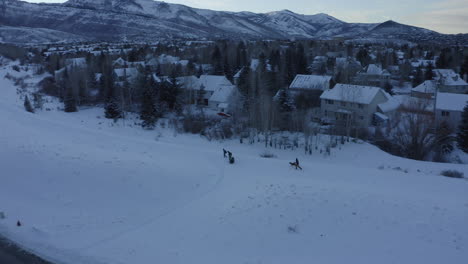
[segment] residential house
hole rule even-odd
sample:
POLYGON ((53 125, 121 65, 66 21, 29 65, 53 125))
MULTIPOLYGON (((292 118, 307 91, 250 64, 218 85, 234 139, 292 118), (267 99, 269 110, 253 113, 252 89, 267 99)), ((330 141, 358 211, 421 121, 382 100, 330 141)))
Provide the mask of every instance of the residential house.
POLYGON ((327 71, 328 57, 324 56, 316 56, 313 61, 311 65, 309 66, 309 70, 314 73, 321 74, 325 74, 327 71))
POLYGON ((396 110, 399 104, 395 101, 389 103, 391 96, 378 87, 343 84, 337 84, 334 88, 326 91, 321 96, 321 110, 323 118, 332 123, 336 123, 351 122, 355 128, 365 128, 374 124, 376 120, 389 118, 384 114, 396 110), (383 114, 381 110, 385 110, 383 114))
POLYGON ((71 71, 74 69, 83 69, 87 67, 87 65, 86 58, 71 58, 65 60, 65 67, 62 68, 54 72, 54 77, 56 81, 60 81, 63 78, 66 71, 70 72, 71 71))
POLYGON ((146 64, 145 63, 144 61, 129 62, 119 57, 118 59, 113 62, 113 67, 116 68, 133 68, 142 67, 144 68, 146 64))
POLYGON ((306 75, 298 74, 292 82, 289 87, 289 91, 291 95, 295 97, 299 95, 305 95, 311 106, 320 106, 320 95, 325 91, 331 88, 332 78, 331 76, 315 75, 306 75))
POLYGON ((116 83, 116 84, 121 85, 126 81, 130 82, 134 82, 138 76, 139 72, 137 68, 117 68, 119 69, 114 69, 114 76, 116 83))
POLYGON ((462 115, 464 108, 468 103, 468 95, 464 94, 444 93, 437 93, 436 98, 435 111, 436 123, 439 125, 445 121, 452 129, 457 130, 462 120, 462 115))
POLYGON ((435 93, 437 92, 438 86, 436 81, 430 80, 426 80, 421 84, 411 90, 411 96, 414 97, 424 99, 434 99, 435 93))
POLYGON ((468 83, 451 69, 435 69, 434 72, 436 77, 435 78, 438 82, 438 87, 440 92, 447 93, 449 93, 468 94, 468 83))
POLYGON ((233 98, 239 94, 237 87, 230 82, 225 76, 205 75, 201 75, 200 78, 193 76, 189 76, 181 77, 177 79, 182 88, 186 94, 189 103, 201 105, 209 107, 210 109, 222 112, 228 111, 233 98))
POLYGON ((359 72, 354 81, 355 84, 362 85, 368 85, 372 86, 383 87, 386 83, 390 81, 391 74, 386 70, 383 70, 381 66, 379 65, 374 64, 370 64, 364 68, 361 72, 359 72))

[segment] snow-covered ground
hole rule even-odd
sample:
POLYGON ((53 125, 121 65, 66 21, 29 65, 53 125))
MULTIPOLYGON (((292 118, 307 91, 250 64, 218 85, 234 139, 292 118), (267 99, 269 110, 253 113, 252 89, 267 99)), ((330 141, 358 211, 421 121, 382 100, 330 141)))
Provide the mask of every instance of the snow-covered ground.
POLYGON ((31 114, 24 111, 21 100, 10 80, 2 79, 9 69, 3 67, 0 71, 0 212, 5 212, 6 218, 0 221, 0 233, 41 256, 59 263, 117 264, 122 263, 201 263, 205 264, 284 263, 426 263, 466 263, 468 256, 468 180, 441 177, 441 170, 454 169, 468 174, 467 165, 445 164, 412 161, 389 155, 368 144, 348 143, 328 157, 318 154, 304 156, 300 150, 269 150, 277 156, 268 160, 259 156, 264 150, 262 145, 241 145, 238 140, 211 143, 199 136, 175 134, 170 128, 145 131, 135 126, 132 121, 114 123, 103 118, 102 109, 87 109, 70 115, 54 109, 31 114), (222 156, 222 147, 233 151, 237 163, 231 166, 222 156), (303 171, 296 171, 287 164, 296 158, 300 158, 303 171), (18 220, 23 223, 23 227, 15 227, 18 220))

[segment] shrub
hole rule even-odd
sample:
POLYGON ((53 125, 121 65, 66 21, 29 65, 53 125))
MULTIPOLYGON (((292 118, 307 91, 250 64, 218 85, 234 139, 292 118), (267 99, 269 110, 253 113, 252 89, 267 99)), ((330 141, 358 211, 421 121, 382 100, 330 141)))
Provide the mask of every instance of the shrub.
POLYGON ((265 158, 276 158, 277 156, 272 153, 271 153, 267 151, 266 151, 262 153, 261 152, 260 157, 265 158))
POLYGON ((465 173, 454 170, 445 170, 441 172, 441 175, 446 177, 455 178, 463 178, 464 176, 464 174, 465 173))

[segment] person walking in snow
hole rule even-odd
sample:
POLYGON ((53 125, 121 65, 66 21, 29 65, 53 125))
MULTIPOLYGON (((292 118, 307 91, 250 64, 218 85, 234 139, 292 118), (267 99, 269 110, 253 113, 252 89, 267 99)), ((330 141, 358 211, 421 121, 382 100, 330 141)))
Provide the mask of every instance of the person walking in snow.
POLYGON ((223 148, 223 153, 225 159, 226 157, 227 151, 223 148))

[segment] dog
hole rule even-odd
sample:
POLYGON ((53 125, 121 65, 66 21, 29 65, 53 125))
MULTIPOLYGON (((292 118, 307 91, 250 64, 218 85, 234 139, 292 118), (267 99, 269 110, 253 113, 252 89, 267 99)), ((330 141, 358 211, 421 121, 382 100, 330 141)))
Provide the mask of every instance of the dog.
POLYGON ((297 170, 297 169, 304 170, 302 168, 297 161, 295 162, 289 162, 289 164, 297 170))

